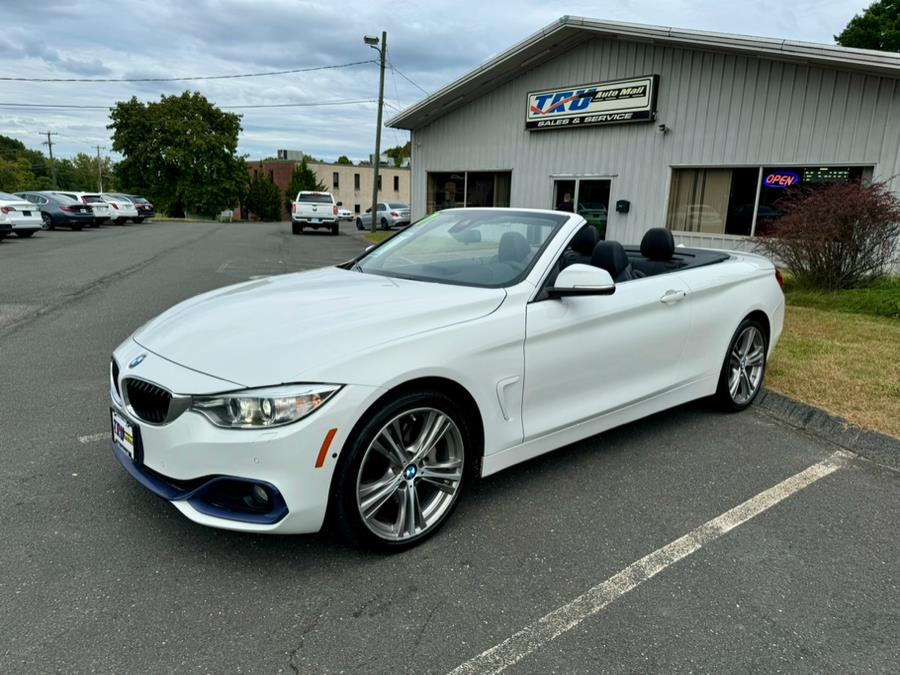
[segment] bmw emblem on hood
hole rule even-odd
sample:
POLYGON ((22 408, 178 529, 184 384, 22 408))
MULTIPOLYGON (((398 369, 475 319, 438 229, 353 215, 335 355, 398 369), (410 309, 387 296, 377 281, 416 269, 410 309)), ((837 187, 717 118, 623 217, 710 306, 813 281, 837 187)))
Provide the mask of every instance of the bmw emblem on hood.
POLYGON ((131 360, 129 364, 129 368, 135 368, 143 362, 146 357, 146 352, 137 356, 131 360))

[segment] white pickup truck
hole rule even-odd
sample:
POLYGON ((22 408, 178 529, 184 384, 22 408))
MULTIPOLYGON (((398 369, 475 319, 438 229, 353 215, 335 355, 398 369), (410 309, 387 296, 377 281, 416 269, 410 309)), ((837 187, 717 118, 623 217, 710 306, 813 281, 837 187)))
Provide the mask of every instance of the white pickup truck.
POLYGON ((342 205, 341 202, 335 202, 333 195, 327 192, 300 191, 292 204, 292 234, 301 234, 306 227, 317 229, 322 228, 330 229, 333 235, 339 235, 339 214, 338 207, 342 205))

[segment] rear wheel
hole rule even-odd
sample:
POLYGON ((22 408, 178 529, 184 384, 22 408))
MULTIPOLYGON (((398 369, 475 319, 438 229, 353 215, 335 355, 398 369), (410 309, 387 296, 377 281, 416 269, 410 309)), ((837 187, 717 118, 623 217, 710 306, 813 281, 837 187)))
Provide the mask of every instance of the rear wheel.
POLYGON ((716 396, 719 405, 725 410, 735 412, 743 410, 751 404, 761 389, 766 367, 767 341, 765 329, 756 319, 745 319, 738 327, 730 343, 721 371, 716 396))
POLYGON ((70 229, 74 231, 80 231, 84 228, 82 223, 72 223, 70 224, 69 225, 70 229))
POLYGON ((144 219, 145 218, 141 217, 136 217, 138 218, 133 218, 132 221, 137 224, 143 223, 144 219))
POLYGON ((389 230, 390 228, 388 221, 384 218, 382 218, 381 223, 381 229, 385 230, 389 230))
POLYGON ((362 220, 358 217, 356 220, 356 226, 358 230, 362 231, 364 228, 362 220))
POLYGON ((42 221, 42 225, 43 229, 48 230, 53 230, 55 226, 54 225, 52 218, 49 214, 45 213, 41 213, 42 221))
POLYGON ((335 236, 339 234, 339 223, 335 223, 331 225, 331 234, 335 236))
POLYGON ((450 516, 471 473, 473 451, 472 436, 467 419, 452 399, 437 391, 421 391, 402 395, 382 406, 347 443, 336 470, 331 496, 334 515, 338 526, 354 543, 384 550, 399 550, 419 543, 436 532, 450 516))
POLYGON ((15 232, 16 236, 22 238, 26 238, 30 237, 34 234, 35 230, 28 230, 22 231, 20 230, 15 232))
POLYGON ((300 223, 293 222, 292 225, 292 233, 295 235, 301 234, 303 231, 303 227, 300 223))

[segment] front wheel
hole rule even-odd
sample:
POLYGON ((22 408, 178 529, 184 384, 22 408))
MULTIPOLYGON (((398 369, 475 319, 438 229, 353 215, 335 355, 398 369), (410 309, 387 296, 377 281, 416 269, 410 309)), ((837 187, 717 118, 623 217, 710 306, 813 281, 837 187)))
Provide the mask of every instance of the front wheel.
POLYGON ((767 341, 765 329, 756 319, 745 319, 738 327, 730 343, 721 371, 716 396, 717 401, 721 407, 727 411, 736 412, 743 410, 751 404, 761 389, 766 367, 767 341))
POLYGON ((337 525, 350 540, 358 544, 383 550, 399 550, 419 543, 433 534, 446 522, 456 505, 472 470, 474 451, 469 422, 454 401, 443 393, 435 391, 421 391, 402 395, 382 406, 348 442, 339 461, 331 494, 333 510, 337 525))

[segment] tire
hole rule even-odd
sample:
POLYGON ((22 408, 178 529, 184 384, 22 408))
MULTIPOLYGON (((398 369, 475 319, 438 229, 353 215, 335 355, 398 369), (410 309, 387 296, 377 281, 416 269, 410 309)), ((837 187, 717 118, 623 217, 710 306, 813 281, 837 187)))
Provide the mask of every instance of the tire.
POLYGON ((72 224, 69 226, 72 231, 80 231, 83 229, 83 225, 79 223, 80 224, 72 224))
POLYGON ((292 234, 297 235, 302 234, 303 232, 303 227, 302 225, 295 222, 292 222, 292 234))
POLYGON ((424 390, 402 394, 384 403, 360 424, 345 445, 336 468, 330 496, 333 521, 339 531, 354 544, 383 551, 397 551, 416 545, 431 536, 448 520, 473 472, 475 454, 469 422, 454 400, 439 391, 424 390), (428 424, 432 430, 444 428, 432 450, 420 458, 406 449, 428 434, 422 433, 428 424), (391 438, 396 438, 399 429, 400 443, 389 449, 391 438), (406 505, 419 505, 418 514, 406 505))
POLYGON ((43 224, 42 227, 46 230, 51 230, 56 229, 51 216, 45 212, 41 214, 43 224))
POLYGON ((767 360, 768 339, 765 327, 756 319, 746 319, 741 322, 730 341, 722 367, 715 397, 718 406, 727 412, 739 412, 750 406, 762 388, 767 360))
POLYGON ((133 218, 132 220, 135 224, 139 224, 143 222, 145 218, 141 217, 136 217, 138 218, 133 218))
POLYGON ((15 234, 20 238, 28 238, 32 236, 34 234, 35 230, 28 230, 24 231, 15 231, 15 234))
POLYGON ((335 223, 331 225, 331 233, 334 237, 335 236, 339 235, 339 223, 335 223))
POLYGON ((357 229, 361 231, 364 229, 362 220, 358 217, 356 220, 356 225, 357 229))
POLYGON ((381 223, 381 229, 384 230, 390 230, 390 227, 387 220, 384 218, 382 218, 381 223))

